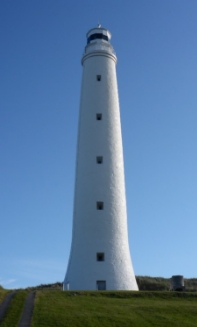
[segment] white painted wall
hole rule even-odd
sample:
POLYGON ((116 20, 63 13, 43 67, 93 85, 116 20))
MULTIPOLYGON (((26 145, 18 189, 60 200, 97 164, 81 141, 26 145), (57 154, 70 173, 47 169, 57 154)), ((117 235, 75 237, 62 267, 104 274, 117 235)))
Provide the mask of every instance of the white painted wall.
POLYGON ((64 284, 64 290, 68 282, 71 290, 96 290, 98 280, 105 280, 107 290, 138 290, 133 270, 130 254, 128 241, 127 220, 122 142, 116 69, 116 57, 111 46, 107 41, 95 40, 86 47, 82 60, 83 66, 83 73, 81 93, 76 170, 75 195, 73 221, 73 231, 71 252, 64 284), (96 258, 97 252, 104 252, 106 261, 98 262, 96 258), (96 201, 104 201, 104 210, 97 210, 96 201), (103 156, 103 164, 97 164, 96 156, 103 156), (102 113, 102 121, 96 120, 96 113, 102 113), (97 81, 96 75, 101 75, 101 82, 97 81))

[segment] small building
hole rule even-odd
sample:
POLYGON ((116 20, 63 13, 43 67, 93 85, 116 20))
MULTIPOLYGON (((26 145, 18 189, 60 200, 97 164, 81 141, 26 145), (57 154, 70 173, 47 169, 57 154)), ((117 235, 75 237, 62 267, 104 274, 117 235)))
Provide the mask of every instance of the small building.
POLYGON ((184 281, 184 277, 181 275, 173 275, 170 280, 170 290, 173 291, 185 291, 184 281))

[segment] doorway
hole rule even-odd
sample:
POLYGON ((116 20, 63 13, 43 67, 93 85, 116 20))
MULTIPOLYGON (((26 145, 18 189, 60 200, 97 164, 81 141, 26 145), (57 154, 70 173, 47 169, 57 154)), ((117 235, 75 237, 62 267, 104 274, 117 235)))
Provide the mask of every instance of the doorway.
POLYGON ((106 281, 97 281, 97 290, 106 290, 106 281))

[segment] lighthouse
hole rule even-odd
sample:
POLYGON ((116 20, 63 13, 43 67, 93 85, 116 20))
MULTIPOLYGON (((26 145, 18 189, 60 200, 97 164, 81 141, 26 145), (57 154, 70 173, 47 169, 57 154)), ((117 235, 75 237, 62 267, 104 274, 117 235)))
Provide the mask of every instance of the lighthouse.
POLYGON ((117 57, 110 42, 111 34, 108 30, 99 26, 87 32, 87 42, 82 59, 83 72, 81 90, 76 167, 72 241, 69 260, 66 274, 63 284, 63 290, 138 290, 131 259, 128 238, 127 218, 123 154, 120 115, 116 69, 117 57))

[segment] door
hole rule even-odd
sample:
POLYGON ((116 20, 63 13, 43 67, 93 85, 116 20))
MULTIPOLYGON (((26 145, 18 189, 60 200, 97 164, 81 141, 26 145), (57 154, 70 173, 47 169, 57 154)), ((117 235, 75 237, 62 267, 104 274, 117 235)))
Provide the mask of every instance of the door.
POLYGON ((97 281, 97 290, 106 290, 106 281, 97 281))

